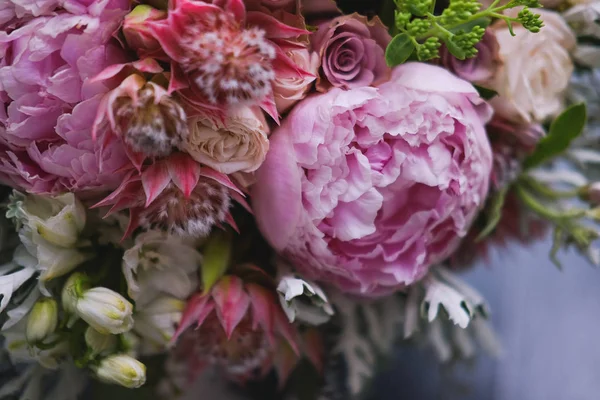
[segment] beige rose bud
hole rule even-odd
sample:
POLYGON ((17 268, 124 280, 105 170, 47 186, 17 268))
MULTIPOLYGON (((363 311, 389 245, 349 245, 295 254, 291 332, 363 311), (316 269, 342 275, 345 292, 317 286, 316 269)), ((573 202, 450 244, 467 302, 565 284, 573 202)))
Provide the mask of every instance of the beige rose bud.
POLYGON ((315 81, 320 63, 319 55, 315 52, 311 52, 306 49, 296 49, 288 52, 288 56, 298 67, 314 76, 310 76, 300 77, 295 75, 290 77, 276 77, 272 84, 277 109, 280 113, 284 113, 299 101, 305 97, 313 82, 315 81))
POLYGON ((197 161, 225 174, 231 174, 239 171, 246 172, 253 172, 261 165, 265 158, 269 147, 267 124, 260 110, 244 106, 240 106, 231 110, 224 123, 203 118, 192 118, 190 122, 190 131, 183 148, 188 153, 197 161))

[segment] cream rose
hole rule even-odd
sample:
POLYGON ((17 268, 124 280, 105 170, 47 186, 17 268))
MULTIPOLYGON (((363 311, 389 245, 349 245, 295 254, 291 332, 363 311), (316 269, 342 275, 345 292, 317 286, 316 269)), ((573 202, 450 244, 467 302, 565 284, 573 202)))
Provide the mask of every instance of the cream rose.
MULTIPOLYGON (((556 114, 563 108, 564 94, 574 68, 569 52, 576 45, 576 38, 564 20, 558 13, 536 9, 535 12, 540 14, 545 26, 537 33, 532 33, 516 23, 513 29, 517 37, 512 37, 504 21, 497 21, 492 27, 500 48, 500 56, 510 62, 505 62, 493 82, 493 88, 500 94, 490 101, 496 112, 502 116, 517 123, 541 122, 556 114)), ((509 14, 516 16, 518 9, 512 9, 509 14)))
POLYGON ((284 76, 276 77, 272 84, 274 93, 276 106, 279 113, 283 113, 290 109, 295 103, 304 98, 312 83, 315 81, 319 66, 319 57, 317 53, 304 49, 295 49, 288 52, 288 55, 297 67, 311 74, 303 77, 300 77, 296 75, 287 77, 284 76))
POLYGON ((243 106, 231 110, 224 122, 210 120, 203 118, 191 118, 189 136, 184 146, 184 150, 197 161, 225 174, 230 174, 236 172, 251 172, 256 170, 263 162, 269 147, 268 132, 268 126, 261 112, 256 109, 243 106))

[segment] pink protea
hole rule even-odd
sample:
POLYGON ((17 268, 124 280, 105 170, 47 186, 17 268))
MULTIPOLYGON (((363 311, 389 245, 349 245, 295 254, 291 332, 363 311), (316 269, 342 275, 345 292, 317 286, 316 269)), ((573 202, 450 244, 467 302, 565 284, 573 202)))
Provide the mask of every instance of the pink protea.
POLYGON ((233 219, 229 212, 232 198, 245 205, 242 194, 226 175, 217 172, 207 167, 203 167, 185 153, 174 153, 169 156, 144 167, 140 173, 132 170, 115 191, 95 206, 98 207, 112 205, 111 212, 130 209, 130 221, 126 236, 139 227, 146 229, 158 229, 175 234, 190 236, 206 236, 214 225, 228 223, 235 227, 233 219))
POLYGON ((246 12, 242 0, 216 0, 212 2, 185 0, 171 0, 167 16, 163 19, 155 18, 156 14, 148 17, 143 24, 129 25, 128 37, 143 37, 138 43, 148 42, 148 35, 152 36, 160 46, 163 54, 157 54, 155 43, 150 42, 150 48, 135 48, 141 56, 153 56, 171 64, 170 92, 178 90, 187 92, 185 97, 198 105, 225 109, 231 105, 246 103, 260 104, 273 118, 277 119, 271 84, 277 75, 286 74, 310 75, 294 65, 281 47, 286 45, 285 39, 309 33, 305 30, 285 25, 269 15, 258 12, 246 12), (136 36, 136 25, 142 31, 136 36))
POLYGON ((380 296, 401 289, 423 277, 431 266, 443 261, 455 251, 484 203, 488 190, 492 159, 491 149, 484 127, 491 114, 490 108, 481 100, 473 86, 441 68, 422 63, 408 63, 394 69, 391 80, 376 88, 333 89, 322 95, 309 97, 298 104, 270 138, 270 150, 256 177, 252 192, 252 204, 260 229, 273 247, 291 262, 304 277, 336 286, 345 292, 363 296, 380 296))
MULTIPOLYGON (((172 340, 178 341, 178 350, 188 362, 191 379, 206 366, 218 366, 229 378, 242 382, 262 375, 275 367, 279 374, 280 383, 284 382, 298 360, 301 353, 305 353, 316 365, 320 365, 320 342, 313 334, 302 337, 288 321, 277 300, 274 290, 254 281, 245 281, 235 275, 226 275, 206 293, 200 293, 191 297, 184 312, 180 325, 172 340)), ((267 275, 254 266, 255 274, 267 275)))
MULTIPOLYGON (((91 83, 91 78, 109 65, 125 61, 125 55, 118 41, 111 36, 118 30, 120 18, 127 12, 128 1, 75 1, 60 2, 64 9, 55 10, 47 16, 12 21, 11 29, 0 32, 0 100, 3 104, 0 108, 0 181, 18 189, 37 193, 80 192, 93 192, 114 189, 122 179, 129 161, 120 143, 114 142, 103 147, 91 139, 92 124, 102 95, 111 88, 107 83, 91 83)), ((39 7, 43 2, 31 2, 39 7)))

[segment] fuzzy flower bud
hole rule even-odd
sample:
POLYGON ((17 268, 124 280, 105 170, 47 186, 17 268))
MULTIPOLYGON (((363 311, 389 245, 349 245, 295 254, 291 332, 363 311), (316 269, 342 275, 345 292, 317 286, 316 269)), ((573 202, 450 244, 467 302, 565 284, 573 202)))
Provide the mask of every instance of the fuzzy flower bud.
POLYGON ((109 289, 101 287, 97 287, 86 291, 76 304, 76 313, 86 322, 100 333, 109 334, 107 333, 118 334, 129 331, 132 327, 134 322, 132 317, 133 305, 119 294, 109 289))
POLYGON ((84 335, 85 341, 93 356, 94 355, 106 355, 111 353, 116 350, 118 342, 117 341, 117 337, 115 335, 105 334, 99 332, 92 327, 88 327, 84 335))
POLYGON ((147 22, 160 20, 166 17, 167 13, 164 11, 156 9, 148 5, 142 4, 137 6, 124 18, 123 25, 123 32, 129 46, 137 51, 140 56, 148 55, 160 50, 160 45, 156 39, 152 36, 148 28, 147 22))
POLYGON ((33 307, 27 321, 26 334, 26 338, 29 343, 34 344, 41 341, 54 332, 57 326, 58 312, 57 302, 53 299, 49 298, 45 298, 38 301, 33 307))
POLYGON ((106 383, 120 385, 127 388, 139 388, 146 382, 146 369, 145 365, 130 356, 119 354, 105 358, 101 361, 95 372, 97 377, 102 381, 106 383))

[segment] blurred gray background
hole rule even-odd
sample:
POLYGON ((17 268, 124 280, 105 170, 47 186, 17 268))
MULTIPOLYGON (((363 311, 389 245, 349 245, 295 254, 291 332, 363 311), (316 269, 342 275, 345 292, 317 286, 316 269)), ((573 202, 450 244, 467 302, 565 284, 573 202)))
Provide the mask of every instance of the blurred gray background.
POLYGON ((496 360, 484 355, 471 362, 462 362, 452 368, 438 365, 432 350, 401 348, 396 358, 378 378, 374 386, 378 389, 368 400, 600 400, 600 272, 577 254, 562 254, 563 271, 558 270, 548 259, 550 244, 548 240, 529 247, 511 246, 492 255, 489 263, 481 263, 462 276, 478 289, 489 301, 492 311, 492 321, 504 348, 504 356, 496 360))

